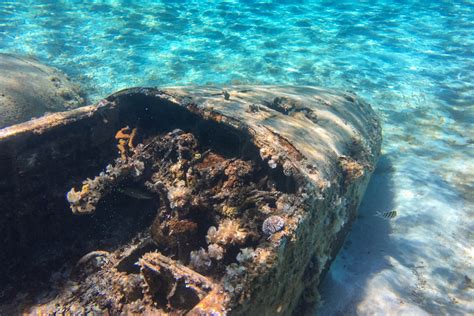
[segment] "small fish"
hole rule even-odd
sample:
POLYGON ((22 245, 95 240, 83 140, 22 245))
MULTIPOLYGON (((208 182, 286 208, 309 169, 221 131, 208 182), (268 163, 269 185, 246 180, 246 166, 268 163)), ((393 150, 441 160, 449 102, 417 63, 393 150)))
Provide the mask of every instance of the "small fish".
POLYGON ((382 212, 378 212, 374 215, 376 216, 387 219, 394 219, 398 214, 399 213, 395 210, 391 210, 393 211, 382 212))
POLYGON ((147 192, 140 189, 129 187, 125 187, 123 188, 119 188, 118 191, 119 192, 130 197, 137 199, 141 199, 142 200, 146 199, 150 199, 154 198, 147 192))

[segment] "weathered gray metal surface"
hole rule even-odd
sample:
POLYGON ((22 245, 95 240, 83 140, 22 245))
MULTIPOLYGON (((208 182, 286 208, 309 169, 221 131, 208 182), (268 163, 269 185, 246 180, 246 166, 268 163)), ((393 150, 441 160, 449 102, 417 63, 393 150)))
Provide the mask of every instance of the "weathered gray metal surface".
POLYGON ((325 89, 317 87, 303 86, 238 86, 225 89, 229 95, 226 101, 221 88, 170 88, 166 89, 169 93, 184 96, 192 96, 192 101, 202 109, 213 110, 248 126, 259 145, 288 141, 296 150, 293 154, 292 163, 297 164, 314 181, 330 181, 337 169, 334 167, 339 157, 348 154, 354 141, 365 148, 367 154, 375 155, 376 150, 380 150, 381 132, 379 122, 377 117, 369 105, 351 93, 325 89))

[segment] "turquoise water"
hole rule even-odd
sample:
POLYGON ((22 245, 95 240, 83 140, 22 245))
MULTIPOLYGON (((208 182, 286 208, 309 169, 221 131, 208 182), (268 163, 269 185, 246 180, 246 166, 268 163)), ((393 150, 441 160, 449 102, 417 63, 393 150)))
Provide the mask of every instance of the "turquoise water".
POLYGON ((474 1, 362 1, 291 1, 235 1, 215 2, 193 1, 87 1, 6 1, 0 1, 0 51, 31 55, 62 70, 88 90, 91 102, 124 87, 143 85, 229 84, 233 83, 317 85, 354 91, 373 104, 383 121, 384 135, 383 156, 360 211, 361 215, 322 287, 323 304, 321 314, 353 313, 362 314, 393 312, 434 313, 474 313, 472 285, 466 287, 466 279, 474 279, 474 212, 473 184, 474 178, 473 151, 474 93, 474 1), (381 219, 374 214, 397 209, 398 216, 393 220, 381 219))

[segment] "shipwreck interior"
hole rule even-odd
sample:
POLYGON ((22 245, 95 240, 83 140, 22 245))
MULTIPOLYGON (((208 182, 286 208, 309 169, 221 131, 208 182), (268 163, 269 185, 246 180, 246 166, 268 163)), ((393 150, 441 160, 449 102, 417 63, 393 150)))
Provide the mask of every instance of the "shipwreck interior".
POLYGON ((261 156, 245 126, 237 129, 215 118, 204 118, 193 105, 183 105, 155 95, 129 92, 116 94, 101 102, 90 114, 32 135, 21 135, 1 144, 0 159, 0 207, 3 211, 0 227, 3 233, 0 284, 0 305, 11 312, 42 310, 56 312, 72 311, 76 308, 83 308, 87 311, 134 312, 159 311, 183 314, 197 308, 217 308, 228 299, 216 293, 237 291, 235 278, 241 265, 254 264, 256 257, 270 266, 274 257, 271 245, 272 238, 285 234, 286 220, 301 202, 297 197, 298 181, 291 175, 285 175, 281 165, 270 166, 261 156))

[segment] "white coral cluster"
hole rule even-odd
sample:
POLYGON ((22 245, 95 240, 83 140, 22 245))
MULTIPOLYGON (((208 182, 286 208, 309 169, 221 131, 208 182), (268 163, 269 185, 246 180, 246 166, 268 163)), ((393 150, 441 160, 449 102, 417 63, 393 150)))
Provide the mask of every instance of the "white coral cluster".
POLYGON ((218 229, 212 225, 208 230, 206 238, 207 242, 210 244, 212 243, 222 245, 240 245, 244 244, 248 236, 248 232, 244 229, 241 228, 239 222, 231 219, 227 219, 220 223, 218 229))
POLYGON ((102 195, 106 190, 105 180, 106 175, 102 172, 99 176, 97 176, 93 179, 88 179, 84 181, 81 191, 76 191, 74 187, 67 193, 66 198, 70 205, 72 212, 78 214, 86 214, 93 213, 96 207, 96 203, 98 202, 102 195))
POLYGON ((264 248, 258 248, 254 249, 251 247, 247 248, 243 248, 239 253, 236 258, 240 264, 245 265, 248 263, 253 263, 258 266, 266 266, 271 264, 274 259, 275 255, 271 250, 264 248))
MULTIPOLYGON (((248 236, 248 232, 240 227, 240 224, 235 220, 227 219, 220 223, 218 228, 211 226, 208 230, 206 238, 207 242, 209 245, 207 250, 202 248, 196 251, 192 251, 190 255, 190 265, 199 271, 208 271, 211 267, 213 263, 223 259, 226 251, 226 248, 231 245, 240 245, 244 244, 248 236)), ((246 256, 250 255, 252 248, 247 248, 242 250, 242 252, 236 260, 247 260, 246 256)))
POLYGON ((96 206, 101 198, 112 190, 112 188, 129 175, 135 177, 139 177, 142 175, 145 168, 145 163, 138 159, 128 159, 126 162, 119 158, 115 160, 115 165, 107 164, 105 172, 103 171, 97 176, 92 179, 89 178, 83 181, 81 191, 77 191, 73 187, 66 195, 67 201, 69 202, 71 209, 75 214, 89 214, 95 212, 96 206))
POLYGON ((67 200, 70 204, 74 205, 78 204, 81 198, 81 193, 80 191, 76 191, 75 188, 73 188, 67 193, 66 198, 67 196, 67 200))
POLYGON ((194 268, 199 271, 205 271, 209 270, 212 265, 212 261, 209 255, 205 250, 201 248, 200 250, 195 251, 191 251, 190 256, 190 265, 194 268))
POLYGON ((280 231, 284 228, 285 224, 285 219, 279 216, 274 215, 272 216, 271 216, 266 219, 265 220, 262 225, 262 230, 266 235, 270 235, 280 231))
POLYGON ((131 166, 132 168, 131 172, 134 177, 138 177, 142 175, 144 170, 145 170, 145 163, 139 160, 135 160, 131 162, 131 166))
POLYGON ((187 187, 186 186, 185 181, 178 181, 178 182, 175 186, 168 188, 168 191, 167 196, 170 203, 170 207, 173 209, 178 208, 183 208, 190 200, 192 196, 191 195, 191 190, 187 187))
POLYGON ((222 260, 224 255, 225 251, 222 247, 216 244, 210 244, 207 251, 202 248, 196 251, 191 251, 190 256, 190 265, 197 270, 203 272, 207 271, 211 268, 212 264, 212 259, 218 261, 222 260))
POLYGON ((256 253, 253 248, 243 248, 239 253, 236 258, 239 263, 243 263, 251 261, 256 257, 256 253))
POLYGON ((224 255, 225 251, 222 247, 216 244, 212 244, 208 246, 208 253, 210 257, 216 260, 222 260, 224 255))

